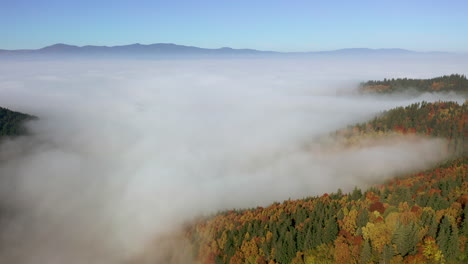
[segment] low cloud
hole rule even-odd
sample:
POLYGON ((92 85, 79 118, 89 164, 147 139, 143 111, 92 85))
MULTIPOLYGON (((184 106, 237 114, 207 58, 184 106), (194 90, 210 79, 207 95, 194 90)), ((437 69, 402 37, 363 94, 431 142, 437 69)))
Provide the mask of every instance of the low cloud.
MULTIPOLYGON (((351 124, 364 121, 383 110, 423 100, 432 101, 441 99, 439 94, 426 94, 412 98, 365 96, 354 95, 350 92, 359 81, 392 77, 429 77, 456 72, 465 73, 468 68, 463 62, 420 62, 402 63, 398 61, 343 61, 267 59, 250 60, 70 61, 29 61, 0 63, 0 105, 39 116, 40 120, 29 123, 33 136, 4 141, 0 147, 0 164, 2 208, 8 208, 9 213, 2 218, 0 262, 15 263, 121 263, 131 258, 161 234, 196 216, 234 207, 251 207, 291 198, 296 198, 360 186, 402 173, 426 168, 446 157, 442 151, 443 139, 399 139, 392 144, 377 142, 364 148, 346 149, 333 152, 309 144, 314 139, 351 124)), ((464 100, 449 93, 443 99, 464 100)))

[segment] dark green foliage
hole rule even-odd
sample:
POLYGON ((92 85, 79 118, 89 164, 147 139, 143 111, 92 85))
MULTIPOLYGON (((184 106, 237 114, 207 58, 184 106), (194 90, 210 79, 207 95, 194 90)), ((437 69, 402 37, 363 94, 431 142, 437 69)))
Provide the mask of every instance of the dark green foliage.
POLYGON ((455 74, 429 79, 410 79, 406 78, 390 79, 385 79, 382 81, 368 81, 364 83, 361 83, 361 91, 369 92, 382 93, 402 92, 404 91, 413 90, 419 92, 450 91, 461 93, 468 93, 468 80, 465 75, 455 74))
POLYGON ((468 237, 468 206, 466 205, 465 204, 463 216, 462 230, 461 234, 467 237, 468 237))
POLYGON ((459 239, 458 228, 454 221, 452 217, 448 216, 444 216, 440 225, 439 234, 437 238, 437 242, 447 260, 455 260, 459 253, 459 239))
POLYGON ((393 237, 392 241, 396 246, 397 253, 404 257, 409 254, 414 254, 416 250, 416 246, 418 242, 418 238, 417 234, 418 232, 418 228, 414 222, 410 222, 412 223, 406 225, 402 224, 398 225, 393 237))
POLYGON ((369 240, 365 240, 364 243, 361 254, 361 263, 365 264, 369 263, 372 259, 373 255, 372 252, 372 248, 369 240))
POLYGON ((447 148, 451 153, 462 156, 468 154, 468 142, 466 138, 468 134, 468 129, 466 126, 468 107, 468 101, 461 105, 455 102, 446 102, 428 103, 424 101, 420 103, 416 103, 406 107, 399 107, 384 112, 379 116, 368 122, 350 127, 344 134, 345 136, 354 134, 356 129, 361 133, 376 132, 397 132, 405 134, 414 133, 437 137, 442 137, 448 139, 447 148))
POLYGON ((379 264, 380 263, 385 264, 389 264, 391 260, 394 255, 394 251, 391 245, 385 245, 381 256, 379 264))
POLYGON ((325 243, 331 242, 335 240, 337 236, 338 232, 338 226, 337 222, 335 218, 330 218, 326 221, 324 229, 322 242, 325 243))
POLYGON ((278 240, 276 246, 277 251, 276 252, 275 259, 280 263, 290 263, 293 258, 295 257, 297 249, 296 248, 296 243, 291 232, 287 232, 284 237, 284 239, 278 240))
POLYGON ((25 121, 37 119, 36 117, 21 113, 9 110, 10 109, 2 108, 0 106, 0 137, 7 136, 14 136, 23 135, 27 133, 27 132, 23 125, 25 121))
POLYGON ((362 195, 362 191, 356 187, 352 190, 354 191, 350 194, 350 199, 353 200, 357 200, 361 199, 362 195))
POLYGON ((422 214, 421 218, 421 222, 422 226, 424 226, 428 227, 427 237, 428 236, 435 238, 436 236, 438 224, 436 220, 436 216, 434 211, 432 210, 425 210, 422 214))
POLYGON ((364 227, 368 222, 369 220, 369 215, 368 210, 361 210, 359 214, 358 213, 357 222, 357 227, 360 228, 364 227))
POLYGON ((439 226, 439 229, 437 235, 437 243, 439 247, 444 255, 445 256, 447 256, 448 251, 449 247, 449 239, 451 231, 451 225, 449 220, 447 216, 444 216, 439 226))
POLYGON ((224 264, 225 262, 223 258, 224 257, 220 255, 216 255, 215 258, 215 264, 224 264))
POLYGON ((446 209, 450 206, 450 203, 439 194, 438 193, 436 194, 431 195, 426 206, 431 207, 435 210, 439 210, 446 209))
POLYGON ((391 196, 392 197, 389 202, 391 204, 395 206, 399 206, 397 205, 401 202, 409 201, 411 196, 411 194, 408 188, 404 186, 399 186, 393 193, 391 196))

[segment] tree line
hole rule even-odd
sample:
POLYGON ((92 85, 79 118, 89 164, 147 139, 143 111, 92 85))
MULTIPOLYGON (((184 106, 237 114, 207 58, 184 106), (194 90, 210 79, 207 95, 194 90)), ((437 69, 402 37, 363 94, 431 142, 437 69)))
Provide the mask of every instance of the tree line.
POLYGON ((416 79, 404 78, 377 80, 373 80, 361 83, 360 88, 361 92, 383 93, 402 92, 412 89, 421 92, 444 92, 452 91, 460 93, 468 93, 468 80, 465 75, 457 74, 453 74, 447 75, 430 79, 416 79))
POLYGON ((37 117, 30 115, 10 110, 9 109, 0 107, 0 137, 11 136, 17 136, 26 134, 27 132, 26 128, 23 126, 25 121, 33 120, 37 119, 37 117))
POLYGON ((376 136, 380 135, 384 136, 389 133, 410 134, 416 134, 448 139, 448 147, 451 152, 457 155, 468 155, 468 129, 467 125, 468 119, 468 99, 461 105, 455 102, 439 102, 429 103, 424 101, 420 103, 415 103, 405 107, 398 107, 385 112, 368 122, 350 126, 348 128, 337 131, 334 136, 347 139, 351 142, 358 140, 364 136, 376 136))
POLYGON ((467 135, 466 124, 468 120, 467 101, 462 105, 452 102, 441 102, 431 103, 424 102, 404 107, 395 108, 366 123, 355 125, 338 132, 350 137, 361 135, 393 133, 419 133, 429 136, 449 138, 454 145, 453 150, 459 154, 456 159, 448 161, 427 171, 395 178, 365 190, 357 188, 347 194, 339 190, 334 193, 283 202, 247 210, 232 210, 220 213, 211 218, 201 219, 187 226, 186 233, 191 242, 198 263, 219 264, 223 263, 240 264, 297 264, 332 263, 466 263, 468 259, 468 157, 465 144, 467 135))

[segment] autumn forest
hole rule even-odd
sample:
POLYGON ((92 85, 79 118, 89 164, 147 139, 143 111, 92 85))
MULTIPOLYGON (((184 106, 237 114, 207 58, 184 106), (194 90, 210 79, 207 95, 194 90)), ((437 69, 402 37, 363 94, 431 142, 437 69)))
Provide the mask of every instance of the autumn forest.
MULTIPOLYGON (((449 152, 451 158, 431 169, 393 178, 365 189, 357 187, 349 192, 338 191, 297 200, 289 200, 264 207, 231 210, 187 224, 184 235, 190 242, 186 250, 191 250, 198 263, 217 264, 227 263, 236 264, 268 264, 357 263, 465 263, 468 259, 468 128, 468 101, 462 103, 440 101, 432 103, 422 102, 392 109, 365 123, 353 125, 335 132, 331 136, 345 145, 356 146, 366 138, 416 135, 446 139, 445 150, 449 152)), ((451 75, 427 80, 399 79, 366 82, 361 87, 364 91, 377 92, 394 92, 409 88, 425 91, 451 90, 466 93, 468 86, 466 78, 460 75, 451 75)))

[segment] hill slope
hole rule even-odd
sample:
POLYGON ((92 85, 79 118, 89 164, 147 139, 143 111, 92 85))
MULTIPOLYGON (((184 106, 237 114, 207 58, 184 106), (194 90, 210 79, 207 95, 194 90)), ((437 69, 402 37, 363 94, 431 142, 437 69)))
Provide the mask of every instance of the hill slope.
POLYGON ((0 137, 11 136, 16 136, 25 134, 28 131, 22 126, 25 121, 37 119, 36 117, 18 112, 12 111, 8 109, 0 107, 0 137))
POLYGON ((426 103, 428 102, 415 103, 406 107, 398 107, 391 110, 383 112, 381 115, 366 123, 351 126, 336 133, 339 139, 347 141, 351 144, 366 136, 384 136, 389 133, 410 134, 416 134, 442 138, 447 139, 449 151, 457 155, 468 155, 468 130, 467 126, 468 118, 468 99, 463 105, 453 102, 444 102, 426 103))
POLYGON ((429 79, 410 79, 406 78, 390 79, 385 79, 382 81, 368 81, 360 84, 360 92, 381 93, 403 92, 410 90, 414 90, 418 92, 447 92, 451 91, 461 93, 468 93, 468 80, 465 75, 455 74, 429 79))
POLYGON ((431 136, 444 136, 457 144, 453 151, 461 157, 426 171, 397 178, 363 191, 357 188, 349 194, 343 194, 340 190, 336 193, 273 204, 265 208, 260 207, 247 210, 234 210, 221 213, 211 218, 202 219, 186 228, 187 236, 190 240, 198 263, 265 263, 298 264, 321 263, 464 263, 468 258, 467 252, 468 232, 468 158, 465 147, 459 147, 467 138, 468 102, 462 105, 451 102, 423 103, 394 109, 367 123, 354 126, 339 132, 349 139, 358 135, 381 135, 388 132, 405 133, 421 133, 431 136))

